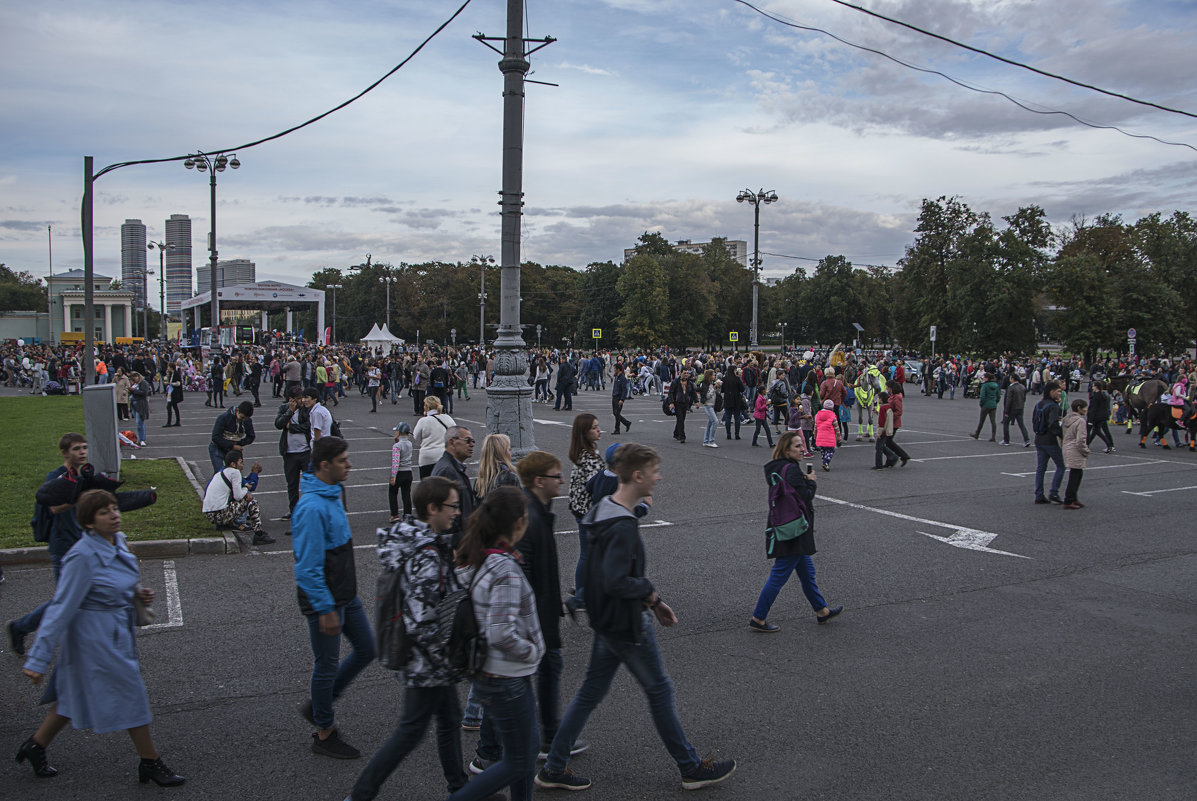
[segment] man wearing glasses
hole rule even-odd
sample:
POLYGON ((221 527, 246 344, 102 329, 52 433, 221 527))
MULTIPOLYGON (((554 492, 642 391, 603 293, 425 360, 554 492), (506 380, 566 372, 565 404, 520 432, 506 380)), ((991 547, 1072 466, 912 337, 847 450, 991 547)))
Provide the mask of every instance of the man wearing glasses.
POLYGON ((469 429, 461 426, 448 427, 444 453, 433 468, 431 475, 444 477, 454 482, 458 489, 460 509, 449 530, 452 535, 452 544, 456 549, 464 532, 465 522, 473 512, 477 504, 477 497, 474 491, 473 484, 467 475, 465 462, 473 456, 475 441, 469 429))

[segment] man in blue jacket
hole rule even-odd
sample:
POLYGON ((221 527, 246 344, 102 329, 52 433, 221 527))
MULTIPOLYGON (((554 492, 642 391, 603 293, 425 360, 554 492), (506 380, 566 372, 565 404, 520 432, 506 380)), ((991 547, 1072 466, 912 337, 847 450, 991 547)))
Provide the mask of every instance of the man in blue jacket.
POLYGON ((674 611, 664 603, 645 573, 645 549, 639 534, 635 507, 651 495, 660 477, 660 456, 644 445, 625 444, 615 454, 613 468, 619 480, 618 489, 593 507, 582 520, 582 528, 592 539, 583 594, 594 637, 586 678, 566 711, 551 746, 544 766, 534 778, 539 787, 578 790, 589 788, 591 781, 566 769, 570 753, 587 720, 607 692, 620 665, 624 663, 645 691, 656 730, 681 772, 683 789, 694 790, 723 781, 736 769, 735 760, 701 759, 686 737, 677 714, 672 682, 664 669, 653 627, 653 618, 666 628, 678 623, 674 611))
POLYGON ((334 725, 333 702, 376 656, 372 630, 357 591, 352 535, 343 502, 342 484, 351 469, 346 441, 328 435, 317 440, 312 449, 313 472, 301 475, 302 493, 292 515, 292 541, 295 560, 294 572, 300 609, 307 619, 314 658, 309 700, 300 705, 301 715, 316 727, 311 748, 314 753, 340 759, 357 759, 361 753, 342 739, 334 725), (352 654, 339 662, 341 633, 349 639, 353 649, 352 654))

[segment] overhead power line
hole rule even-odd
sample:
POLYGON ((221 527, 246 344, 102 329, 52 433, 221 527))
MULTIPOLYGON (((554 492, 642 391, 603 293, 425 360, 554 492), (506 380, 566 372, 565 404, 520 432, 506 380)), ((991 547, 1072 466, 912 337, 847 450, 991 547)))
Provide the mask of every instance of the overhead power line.
POLYGON ((1165 140, 1152 135, 1132 133, 1114 125, 1091 122, 1066 111, 1044 108, 1034 108, 1003 92, 976 86, 955 78, 941 71, 912 64, 878 49, 852 42, 824 29, 791 21, 761 9, 746 0, 732 0, 777 23, 788 27, 822 34, 848 46, 880 56, 906 68, 927 74, 936 75, 960 87, 977 93, 995 95, 1003 98, 1022 109, 1031 113, 1048 116, 1053 115, 1064 116, 1084 126, 1101 130, 1112 130, 1128 137, 1151 140, 1166 145, 1183 147, 1197 152, 1197 148, 1188 143, 1165 140))
POLYGON ((831 0, 832 2, 891 23, 969 51, 1037 74, 1133 103, 1150 107, 1163 111, 1197 119, 1197 113, 1176 109, 1109 90, 1037 68, 955 40, 911 24, 842 0, 831 0))
MULTIPOLYGON (((352 97, 328 110, 306 121, 269 136, 234 147, 219 148, 199 153, 198 155, 214 155, 236 151, 243 151, 283 137, 313 124, 350 105, 376 88, 396 72, 405 66, 430 42, 463 12, 472 0, 464 0, 461 6, 429 35, 404 59, 380 78, 352 97)), ((183 160, 198 154, 190 154, 181 156, 130 161, 110 165, 94 174, 96 179, 108 172, 127 166, 160 163, 183 160)))

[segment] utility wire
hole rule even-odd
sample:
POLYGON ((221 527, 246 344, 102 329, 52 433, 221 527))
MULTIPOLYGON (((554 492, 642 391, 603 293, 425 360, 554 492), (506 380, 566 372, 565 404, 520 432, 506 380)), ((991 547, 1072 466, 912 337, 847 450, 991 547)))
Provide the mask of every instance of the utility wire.
POLYGON ((982 55, 1006 64, 1030 71, 1037 74, 1133 103, 1150 107, 1163 111, 1197 119, 1197 113, 1172 108, 1119 93, 1053 73, 1016 61, 952 39, 905 22, 879 13, 843 0, 830 0, 840 5, 906 28, 929 37, 934 38, 977 54, 982 55))
POLYGON ((150 164, 184 160, 195 155, 213 155, 237 151, 243 151, 283 137, 317 122, 348 106, 376 88, 396 72, 405 66, 430 42, 462 13, 472 0, 465 0, 457 10, 428 36, 402 61, 376 81, 354 96, 334 107, 304 122, 272 135, 235 147, 221 148, 180 156, 130 161, 109 165, 95 174, 92 179, 97 179, 106 173, 123 167, 142 164, 150 164))
POLYGON ((974 92, 999 96, 1028 112, 1045 116, 1058 115, 1067 117, 1082 125, 1096 129, 1112 130, 1129 137, 1152 140, 1164 145, 1184 147, 1197 152, 1197 147, 1185 142, 1168 141, 1151 135, 1131 133, 1117 126, 1087 121, 1069 112, 1058 110, 1033 108, 1001 91, 978 87, 957 79, 941 71, 912 64, 880 50, 847 40, 823 29, 790 21, 756 7, 745 0, 733 0, 767 18, 788 27, 822 34, 851 47, 880 56, 909 69, 941 77, 956 85, 974 92))

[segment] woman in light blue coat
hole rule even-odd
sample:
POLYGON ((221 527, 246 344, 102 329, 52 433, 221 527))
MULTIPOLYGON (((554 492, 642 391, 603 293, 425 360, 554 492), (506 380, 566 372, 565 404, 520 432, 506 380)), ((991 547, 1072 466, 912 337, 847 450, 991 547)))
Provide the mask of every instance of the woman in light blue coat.
POLYGON ((67 724, 101 733, 127 729, 141 759, 138 770, 141 784, 153 780, 160 786, 175 786, 185 782, 161 761, 148 729, 151 716, 146 690, 141 678, 134 633, 134 593, 147 605, 153 600, 153 590, 139 588, 138 559, 127 549, 116 497, 105 490, 91 490, 80 495, 75 514, 85 533, 66 555, 55 594, 45 613, 22 672, 36 685, 41 685, 57 650, 58 660, 41 701, 53 705, 36 733, 22 744, 15 757, 19 763, 28 759, 39 778, 51 778, 58 773, 47 761, 46 747, 67 724))

